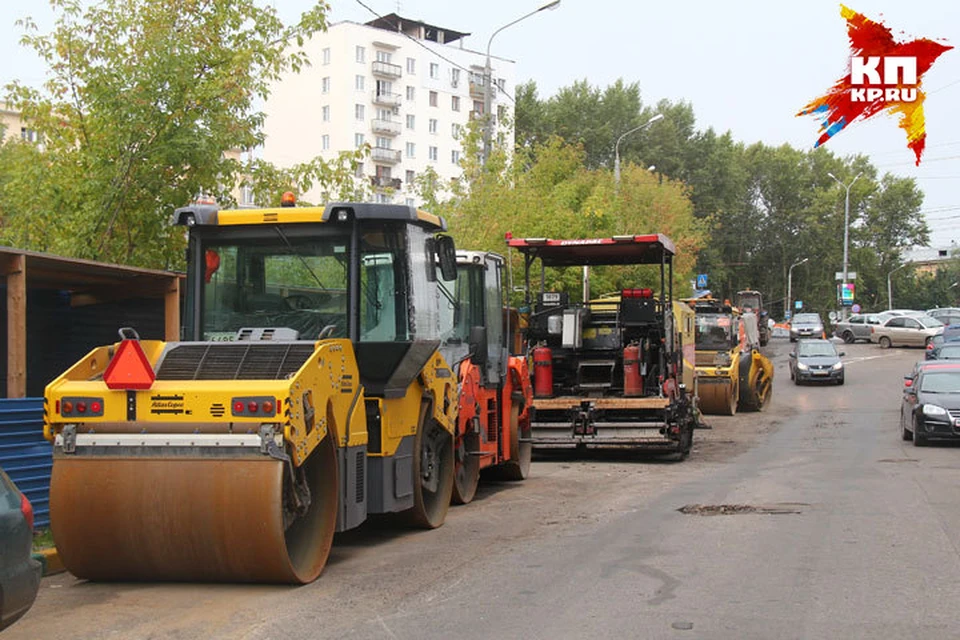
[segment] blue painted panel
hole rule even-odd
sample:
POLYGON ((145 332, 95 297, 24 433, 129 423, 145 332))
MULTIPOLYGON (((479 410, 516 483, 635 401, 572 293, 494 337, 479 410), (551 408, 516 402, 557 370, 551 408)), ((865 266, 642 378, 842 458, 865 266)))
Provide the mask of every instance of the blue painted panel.
POLYGON ((0 465, 30 501, 33 507, 36 527, 49 527, 49 489, 52 466, 52 445, 43 438, 43 398, 22 398, 18 399, 0 399, 0 465))

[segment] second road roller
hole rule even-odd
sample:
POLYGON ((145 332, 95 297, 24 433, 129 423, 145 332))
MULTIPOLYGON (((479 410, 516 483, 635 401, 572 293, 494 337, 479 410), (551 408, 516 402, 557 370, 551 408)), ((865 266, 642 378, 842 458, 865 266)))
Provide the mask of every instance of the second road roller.
MULTIPOLYGON (((96 348, 45 389, 44 432, 55 446, 50 501, 52 532, 65 567, 76 576, 93 580, 156 580, 304 583, 317 579, 327 560, 334 533, 361 525, 369 514, 398 513, 417 526, 432 528, 443 524, 454 492, 458 425, 458 363, 467 352, 484 353, 485 385, 497 387, 520 379, 506 369, 507 332, 489 330, 503 312, 485 320, 487 331, 469 331, 465 341, 455 339, 457 261, 456 250, 442 218, 408 206, 342 202, 321 207, 296 207, 291 193, 275 209, 221 210, 213 203, 177 209, 173 222, 188 229, 188 267, 181 342, 141 341, 133 329, 122 330, 119 343, 96 348)), ((497 463, 508 465, 508 475, 523 477, 530 462, 510 456, 522 451, 516 426, 499 434, 497 463)), ((506 400, 525 395, 522 388, 510 388, 506 400)), ((509 406, 500 415, 518 417, 509 406)))
POLYGON ((756 314, 750 311, 743 313, 728 303, 711 298, 687 300, 695 312, 696 374, 700 410, 707 414, 733 415, 739 410, 761 411, 772 393, 773 369, 772 363, 760 350, 760 340, 756 314))

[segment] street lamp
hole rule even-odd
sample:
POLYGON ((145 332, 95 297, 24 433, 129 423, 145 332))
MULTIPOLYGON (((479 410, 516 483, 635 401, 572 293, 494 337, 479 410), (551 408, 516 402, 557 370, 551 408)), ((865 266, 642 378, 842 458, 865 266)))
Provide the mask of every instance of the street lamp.
POLYGON ((809 258, 804 258, 794 263, 788 268, 788 280, 787 303, 787 308, 786 310, 792 318, 792 272, 793 268, 804 263, 808 262, 809 258))
POLYGON ((662 113, 658 113, 643 124, 627 131, 618 138, 615 145, 615 163, 614 167, 615 189, 618 190, 620 181, 620 165, 619 146, 621 141, 627 136, 645 128, 664 117, 662 113))
POLYGON ((859 172, 849 184, 844 184, 829 171, 827 175, 833 179, 846 190, 845 202, 844 233, 843 260, 841 300, 841 314, 844 321, 848 316, 846 306, 842 304, 842 293, 846 291, 846 287, 848 280, 848 255, 849 233, 849 205, 850 189, 857 180, 863 174, 859 172))
POLYGON ((539 12, 556 9, 560 4, 561 0, 554 0, 528 13, 497 29, 490 37, 487 44, 484 83, 484 115, 486 119, 484 127, 484 162, 489 157, 491 150, 493 130, 492 111, 492 72, 490 51, 492 42, 495 36, 507 28, 539 12))
POLYGON ((888 305, 888 309, 893 309, 892 298, 892 284, 891 277, 894 272, 907 266, 912 263, 908 262, 895 268, 888 273, 887 280, 888 305))

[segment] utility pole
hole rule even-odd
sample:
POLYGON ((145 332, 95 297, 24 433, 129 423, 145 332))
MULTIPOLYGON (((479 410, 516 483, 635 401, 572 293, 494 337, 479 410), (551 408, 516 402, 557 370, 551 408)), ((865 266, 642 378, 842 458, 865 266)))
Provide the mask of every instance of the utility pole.
POLYGON ((846 194, 845 199, 844 233, 843 256, 842 284, 841 295, 841 315, 843 320, 848 319, 848 311, 846 306, 842 302, 842 294, 846 289, 848 282, 848 256, 849 234, 849 217, 850 189, 857 180, 863 174, 860 171, 848 185, 842 182, 831 173, 827 174, 845 189, 846 194))
POLYGON ((487 45, 484 78, 484 97, 483 158, 485 163, 488 159, 492 149, 492 142, 494 127, 494 121, 492 112, 493 100, 493 91, 491 86, 493 82, 490 49, 494 37, 502 31, 511 26, 542 11, 556 9, 560 4, 561 0, 554 0, 528 13, 497 29, 490 37, 487 45))

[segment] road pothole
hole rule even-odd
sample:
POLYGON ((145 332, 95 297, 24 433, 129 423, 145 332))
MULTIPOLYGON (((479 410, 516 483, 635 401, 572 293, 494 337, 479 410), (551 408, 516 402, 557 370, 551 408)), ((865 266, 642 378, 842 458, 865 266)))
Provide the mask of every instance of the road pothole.
POLYGON ((710 516, 719 515, 762 514, 776 515, 793 514, 802 514, 801 507, 810 505, 804 503, 779 503, 768 505, 730 504, 711 505, 691 504, 677 509, 680 513, 691 515, 710 516))

